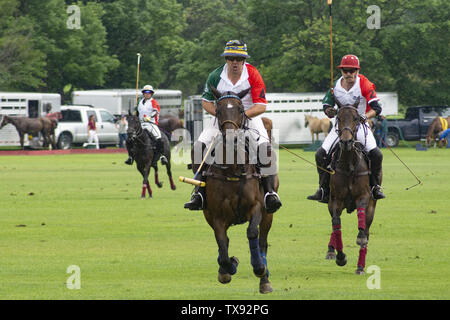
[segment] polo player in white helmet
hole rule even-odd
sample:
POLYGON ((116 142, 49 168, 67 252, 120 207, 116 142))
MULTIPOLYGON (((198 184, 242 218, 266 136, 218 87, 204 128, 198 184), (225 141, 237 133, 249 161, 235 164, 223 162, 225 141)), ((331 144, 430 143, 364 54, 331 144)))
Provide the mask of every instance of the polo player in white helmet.
MULTIPOLYGON (((161 133, 158 126, 158 121, 159 117, 160 109, 159 103, 153 98, 154 92, 154 88, 150 85, 145 85, 142 90, 144 98, 140 101, 136 109, 136 114, 140 119, 142 128, 148 131, 148 132, 153 138, 156 142, 156 147, 157 151, 161 156, 161 160, 162 164, 167 164, 167 159, 163 154, 164 150, 164 146, 161 137, 161 133)), ((133 157, 133 153, 127 143, 128 154, 129 156, 125 163, 132 166, 134 160, 133 157)))

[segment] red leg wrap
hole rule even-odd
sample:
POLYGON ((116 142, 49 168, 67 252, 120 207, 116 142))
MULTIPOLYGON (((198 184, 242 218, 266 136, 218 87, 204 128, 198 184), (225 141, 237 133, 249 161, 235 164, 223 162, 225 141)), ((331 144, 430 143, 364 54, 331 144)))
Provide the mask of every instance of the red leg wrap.
POLYGON ((362 230, 365 230, 366 228, 365 208, 363 207, 359 207, 357 210, 358 224, 358 228, 362 230))
POLYGON ((365 262, 367 251, 367 247, 362 247, 359 252, 358 267, 360 267, 364 268, 365 266, 365 262))
POLYGON ((333 228, 334 242, 335 246, 334 246, 337 251, 342 251, 343 247, 342 236, 340 228, 341 228, 341 225, 334 225, 333 228))

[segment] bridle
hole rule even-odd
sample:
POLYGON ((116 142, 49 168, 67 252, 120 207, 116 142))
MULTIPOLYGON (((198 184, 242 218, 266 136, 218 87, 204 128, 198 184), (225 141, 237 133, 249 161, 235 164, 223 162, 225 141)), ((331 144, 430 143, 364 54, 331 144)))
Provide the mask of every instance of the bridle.
POLYGON ((241 98, 239 96, 232 94, 227 94, 217 99, 217 103, 225 99, 236 99, 239 101, 239 105, 237 106, 240 110, 242 117, 241 125, 240 126, 235 122, 228 119, 223 121, 219 121, 218 110, 216 106, 216 117, 219 123, 219 128, 222 133, 223 124, 229 123, 233 125, 236 129, 244 129, 245 127, 246 120, 248 120, 248 118, 245 113, 241 98))
MULTIPOLYGON (((342 133, 345 131, 349 131, 351 133, 352 137, 352 139, 348 142, 353 143, 356 139, 356 133, 358 130, 359 126, 361 122, 359 121, 357 122, 355 130, 347 126, 343 128, 339 128, 339 111, 336 117, 336 120, 338 124, 337 129, 337 133, 340 139, 342 133)), ((343 109, 351 109, 356 110, 357 115, 358 114, 356 108, 352 106, 342 106, 344 107, 340 107, 339 110, 340 111, 343 109)))

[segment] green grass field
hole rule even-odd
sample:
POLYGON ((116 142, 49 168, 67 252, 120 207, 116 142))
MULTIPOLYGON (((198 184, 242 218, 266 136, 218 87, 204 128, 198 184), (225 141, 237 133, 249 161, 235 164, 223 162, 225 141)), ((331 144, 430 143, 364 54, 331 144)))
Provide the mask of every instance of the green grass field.
MULTIPOLYGON (((164 167, 160 171, 164 187, 158 190, 151 179, 154 199, 140 200, 141 178, 135 167, 124 166, 125 154, 101 154, 34 156, 0 156, 0 299, 308 299, 450 299, 450 231, 449 168, 450 148, 423 152, 397 147, 398 156, 423 180, 423 185, 405 191, 417 181, 409 172, 388 150, 384 149, 384 190, 388 198, 379 202, 372 227, 366 263, 380 267, 382 288, 369 290, 366 283, 371 274, 360 276, 354 274, 358 257, 356 213, 342 215, 344 250, 349 261, 344 268, 324 259, 331 230, 331 220, 326 206, 306 199, 317 188, 317 172, 312 166, 284 151, 280 151, 280 195, 284 205, 275 215, 269 238, 268 262, 274 293, 262 296, 258 290, 259 280, 252 273, 245 224, 230 228, 230 254, 239 257, 240 265, 230 284, 222 285, 217 280, 217 248, 213 233, 200 213, 183 210, 183 205, 189 198, 192 188, 188 185, 177 182, 177 190, 171 192, 164 167), (80 266, 81 274, 81 289, 69 290, 65 283, 71 275, 66 269, 72 265, 80 266)), ((174 165, 174 177, 192 175, 185 165, 174 165)), ((313 161, 315 153, 294 149, 299 155, 313 161)))

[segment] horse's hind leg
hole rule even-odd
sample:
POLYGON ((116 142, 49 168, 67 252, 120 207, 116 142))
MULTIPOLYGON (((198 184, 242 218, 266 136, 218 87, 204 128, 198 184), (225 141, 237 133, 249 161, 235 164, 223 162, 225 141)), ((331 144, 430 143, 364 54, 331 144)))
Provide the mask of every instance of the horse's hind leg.
POLYGON ((235 257, 228 257, 228 250, 229 240, 226 232, 227 228, 222 222, 219 226, 218 222, 214 227, 215 235, 219 250, 218 261, 219 266, 218 277, 219 282, 223 284, 229 283, 233 277, 230 277, 236 273, 239 260, 235 257))
POLYGON ((164 185, 159 181, 158 168, 157 163, 155 163, 151 166, 154 168, 154 172, 155 184, 160 188, 164 185))
POLYGON ((172 190, 176 190, 176 187, 173 180, 171 171, 171 167, 170 156, 166 156, 167 160, 167 164, 164 165, 166 165, 167 175, 168 175, 171 187, 172 190))
POLYGON ((266 275, 260 279, 260 293, 269 293, 273 291, 273 289, 269 280, 269 270, 267 267, 267 256, 268 244, 267 239, 272 223, 273 215, 262 212, 262 220, 259 227, 259 241, 260 251, 261 257, 266 268, 266 275))

